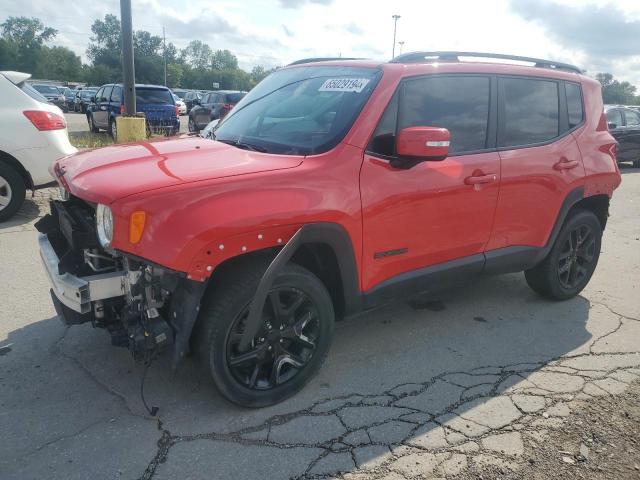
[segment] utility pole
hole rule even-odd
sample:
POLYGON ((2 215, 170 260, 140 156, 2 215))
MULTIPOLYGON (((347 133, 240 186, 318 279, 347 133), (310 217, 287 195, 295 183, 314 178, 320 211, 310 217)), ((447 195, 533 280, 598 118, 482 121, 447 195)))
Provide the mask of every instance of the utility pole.
POLYGON ((400 17, 400 15, 394 14, 396 15, 391 15, 394 20, 394 27, 393 40, 392 59, 395 58, 396 35, 397 26, 397 22, 400 17))
POLYGON ((135 116, 136 112, 135 78, 133 44, 131 4, 131 0, 120 0, 122 35, 123 74, 124 98, 125 115, 135 116))
POLYGON ((163 47, 164 67, 164 86, 167 86, 167 64, 166 47, 166 43, 165 28, 163 24, 163 47))
POLYGON ((398 43, 400 46, 400 50, 399 54, 401 55, 403 50, 403 46, 405 42, 403 41, 399 41, 398 43))

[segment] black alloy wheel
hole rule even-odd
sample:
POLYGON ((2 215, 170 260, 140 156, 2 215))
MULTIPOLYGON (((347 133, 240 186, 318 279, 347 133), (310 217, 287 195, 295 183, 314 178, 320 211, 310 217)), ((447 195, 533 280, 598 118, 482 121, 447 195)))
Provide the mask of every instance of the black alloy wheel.
POLYGON ((233 324, 227 338, 226 359, 230 371, 236 380, 249 389, 260 390, 272 389, 290 380, 302 371, 312 358, 316 350, 319 331, 318 312, 311 300, 305 293, 293 287, 279 287, 269 293, 267 305, 263 312, 263 320, 261 328, 246 351, 239 351, 239 344, 245 329, 245 322, 249 312, 249 306, 242 312, 233 324))
POLYGON ((563 244, 558 258, 557 273, 561 285, 568 290, 573 289, 580 285, 588 274, 591 266, 595 257, 595 251, 596 241, 594 233, 590 225, 583 224, 570 231, 563 244))
POLYGON ((588 283, 596 268, 600 253, 602 234, 602 225, 599 219, 591 210, 575 209, 568 216, 546 258, 536 266, 525 271, 525 277, 528 284, 532 289, 541 295, 554 300, 565 300, 573 297, 580 293, 588 283))
POLYGON ((205 294, 198 321, 192 336, 193 345, 209 368, 214 382, 223 396, 236 404, 247 407, 263 407, 280 402, 298 392, 319 370, 328 352, 333 335, 335 316, 332 299, 324 284, 315 274, 299 265, 290 263, 282 267, 274 279, 268 296, 262 308, 261 322, 257 332, 244 348, 240 349, 241 340, 245 331, 250 306, 261 278, 272 259, 269 255, 258 255, 241 261, 217 273, 217 280, 205 294))

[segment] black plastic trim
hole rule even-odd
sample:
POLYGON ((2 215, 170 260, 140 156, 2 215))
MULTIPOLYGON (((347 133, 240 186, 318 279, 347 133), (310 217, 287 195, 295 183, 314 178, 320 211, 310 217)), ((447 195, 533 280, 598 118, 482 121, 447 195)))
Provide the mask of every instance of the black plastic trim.
POLYGON ((364 293, 363 305, 364 309, 371 309, 399 298, 410 296, 417 293, 442 289, 457 284, 462 280, 470 279, 481 274, 485 263, 485 257, 482 253, 434 265, 400 274, 382 282, 364 293))
POLYGON ((342 281, 345 305, 345 316, 362 310, 362 296, 359 289, 358 272, 352 243, 348 233, 338 224, 326 222, 315 223, 303 225, 279 252, 268 267, 258 285, 248 316, 244 333, 240 343, 240 348, 244 348, 255 334, 260 325, 262 307, 265 302, 270 288, 278 272, 293 256, 299 247, 305 244, 316 243, 321 243, 329 245, 336 255, 342 281))

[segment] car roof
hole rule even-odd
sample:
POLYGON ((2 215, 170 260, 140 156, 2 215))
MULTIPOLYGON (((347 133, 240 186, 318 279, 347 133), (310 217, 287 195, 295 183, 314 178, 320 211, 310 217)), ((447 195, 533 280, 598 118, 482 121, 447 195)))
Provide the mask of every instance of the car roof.
POLYGON ((480 57, 472 61, 464 61, 444 59, 436 61, 425 60, 424 62, 384 62, 372 60, 350 59, 341 59, 314 61, 307 63, 297 63, 288 65, 282 69, 325 67, 331 66, 379 69, 397 76, 402 77, 442 73, 476 73, 514 75, 551 78, 571 81, 592 82, 597 81, 578 72, 577 66, 574 70, 562 68, 548 68, 544 66, 526 65, 519 63, 506 63, 506 59, 495 61, 480 57))

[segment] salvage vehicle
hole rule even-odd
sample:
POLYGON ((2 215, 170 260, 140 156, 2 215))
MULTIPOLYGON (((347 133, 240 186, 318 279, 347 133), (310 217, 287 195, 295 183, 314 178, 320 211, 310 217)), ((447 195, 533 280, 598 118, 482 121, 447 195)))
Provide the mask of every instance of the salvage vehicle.
POLYGON ((60 88, 54 85, 46 84, 32 84, 31 86, 50 102, 60 108, 64 113, 67 109, 65 97, 60 88))
POLYGON ((635 168, 640 168, 640 112, 635 109, 619 105, 605 105, 605 109, 609 130, 618 143, 617 148, 617 162, 631 162, 635 168))
POLYGON ((208 92, 202 96, 194 107, 189 111, 188 128, 189 132, 196 133, 203 129, 212 121, 216 119, 223 119, 240 100, 245 96, 247 92, 239 91, 225 91, 208 92))
POLYGON ((69 142, 66 122, 61 109, 52 104, 26 81, 32 76, 27 73, 8 71, 0 71, 0 98, 2 98, 2 114, 0 118, 0 222, 10 219, 21 207, 25 199, 27 190, 35 190, 56 182, 48 170, 52 162, 77 151, 69 142))
POLYGON ((91 323, 108 331, 114 344, 128 347, 135 358, 147 361, 166 349, 175 365, 191 351, 202 357, 222 395, 241 406, 260 407, 279 402, 301 389, 319 369, 329 350, 335 321, 411 294, 442 288, 483 275, 523 271, 531 289, 552 300, 565 300, 576 296, 589 281, 597 264, 611 196, 621 179, 615 159, 615 140, 608 131, 599 84, 571 65, 544 60, 482 53, 421 52, 401 55, 388 63, 361 60, 307 61, 275 71, 249 92, 206 138, 188 135, 178 139, 113 146, 74 155, 57 161, 53 169, 66 199, 51 202, 51 213, 37 223, 42 260, 50 278, 54 305, 65 324, 91 323))

